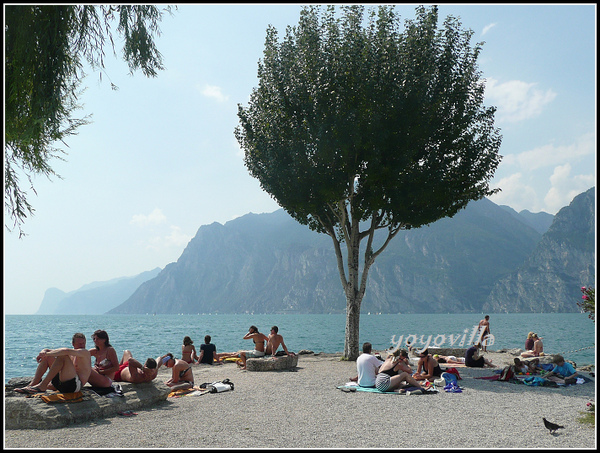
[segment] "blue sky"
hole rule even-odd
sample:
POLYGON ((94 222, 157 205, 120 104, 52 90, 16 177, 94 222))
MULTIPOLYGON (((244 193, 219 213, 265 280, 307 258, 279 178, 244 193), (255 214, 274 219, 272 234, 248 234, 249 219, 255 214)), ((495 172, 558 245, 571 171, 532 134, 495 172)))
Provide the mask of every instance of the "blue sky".
MULTIPOLYGON (((257 64, 262 55, 267 25, 272 24, 283 38, 286 26, 298 24, 301 5, 200 5, 180 5, 171 17, 165 14, 157 43, 167 69, 149 80, 140 73, 129 76, 127 65, 108 51, 104 74, 90 72, 86 79, 80 115, 92 114, 92 122, 68 141, 66 161, 54 161, 53 167, 63 179, 36 178, 30 200, 36 211, 23 227, 28 236, 20 240, 17 232, 4 234, 4 306, 6 314, 35 314, 48 288, 55 287, 69 293, 88 283, 133 275, 176 261, 200 226, 215 222, 224 223, 247 213, 273 212, 279 207, 248 173, 232 130, 238 125, 237 103, 247 105, 252 88, 257 85, 257 64), (110 90, 110 81, 119 87, 119 91, 110 90)), ((596 5, 440 5, 440 25, 449 14, 461 18, 463 27, 474 30, 473 42, 485 41, 478 65, 487 81, 486 104, 498 106, 496 123, 503 133, 501 152, 504 158, 491 185, 503 190, 491 200, 517 209, 554 214, 576 195, 596 185, 596 5)), ((397 5, 402 18, 414 18, 415 5, 397 5)))

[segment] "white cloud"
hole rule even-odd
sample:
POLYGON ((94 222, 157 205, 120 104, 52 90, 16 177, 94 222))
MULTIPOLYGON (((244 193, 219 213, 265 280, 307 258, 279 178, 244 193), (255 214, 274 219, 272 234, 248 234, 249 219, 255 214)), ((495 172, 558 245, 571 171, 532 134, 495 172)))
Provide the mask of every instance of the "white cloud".
POLYGON ((149 215, 145 215, 141 214, 134 215, 130 221, 130 224, 136 225, 142 227, 150 225, 157 225, 165 222, 166 218, 162 212, 159 208, 155 208, 149 215))
POLYGON ((481 34, 483 36, 490 30, 497 25, 495 24, 497 23, 492 23, 486 26, 485 26, 481 34))
POLYGON ((591 187, 595 185, 595 174, 581 175, 571 175, 572 170, 571 165, 568 163, 561 166, 557 166, 550 178, 551 186, 544 199, 549 212, 556 212, 563 207, 568 205, 572 201, 574 197, 587 190, 591 187))
POLYGON ((595 138, 595 133, 589 133, 578 138, 576 142, 570 145, 562 146, 556 146, 553 144, 548 144, 516 154, 510 154, 505 156, 502 161, 502 165, 515 165, 522 169, 533 170, 544 167, 549 167, 559 165, 577 160, 582 157, 594 154, 596 149, 595 138))
POLYGON ((181 231, 181 228, 173 225, 170 226, 171 231, 169 235, 165 237, 165 245, 169 247, 174 246, 179 247, 186 246, 192 238, 192 236, 186 234, 181 231))
POLYGON ((212 98, 220 102, 224 102, 228 100, 230 96, 226 96, 221 92, 221 87, 217 86, 209 85, 207 84, 200 90, 201 94, 207 97, 212 98))
POLYGON ((181 228, 173 225, 171 225, 168 233, 155 235, 146 241, 146 248, 156 252, 166 250, 164 249, 176 248, 180 249, 186 246, 193 237, 182 232, 181 228))
POLYGON ((529 119, 534 118, 540 115, 544 107, 555 99, 556 93, 549 89, 545 91, 535 88, 536 83, 528 83, 516 80, 500 83, 492 78, 486 79, 486 99, 492 104, 497 106, 498 118, 498 122, 516 122, 529 119))
POLYGON ((500 192, 488 198, 498 205, 507 205, 519 212, 522 210, 527 209, 533 212, 539 212, 541 209, 535 189, 524 182, 522 173, 515 173, 507 177, 500 179, 495 186, 501 188, 500 192))

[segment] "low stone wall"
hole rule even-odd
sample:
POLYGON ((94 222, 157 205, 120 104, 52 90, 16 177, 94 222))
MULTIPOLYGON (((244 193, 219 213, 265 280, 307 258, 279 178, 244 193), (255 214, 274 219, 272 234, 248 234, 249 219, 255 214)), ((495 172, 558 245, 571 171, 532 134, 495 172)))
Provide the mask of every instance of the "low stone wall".
POLYGON ((270 371, 289 370, 295 368, 298 363, 298 355, 291 356, 268 357, 260 358, 248 358, 246 364, 246 369, 249 371, 270 371))
POLYGON ((428 352, 432 355, 437 354, 447 356, 455 356, 458 358, 464 358, 467 348, 441 348, 429 347, 428 352))
POLYGON ((138 384, 133 384, 124 382, 120 383, 124 396, 118 396, 110 398, 98 395, 88 387, 83 388, 84 401, 69 403, 45 403, 40 397, 28 397, 13 390, 28 384, 32 378, 13 378, 5 386, 5 429, 43 429, 58 428, 77 423, 115 416, 119 412, 129 410, 135 410, 143 407, 150 406, 167 399, 171 389, 163 383, 154 382, 138 384))

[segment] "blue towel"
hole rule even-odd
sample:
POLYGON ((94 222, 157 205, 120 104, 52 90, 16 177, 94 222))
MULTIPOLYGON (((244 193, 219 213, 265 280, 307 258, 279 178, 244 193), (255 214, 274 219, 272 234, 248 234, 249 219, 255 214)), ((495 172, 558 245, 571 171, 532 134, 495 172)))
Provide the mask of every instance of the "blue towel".
POLYGON ((396 394, 396 395, 400 394, 396 391, 389 391, 383 392, 375 388, 356 386, 349 386, 344 385, 336 387, 339 389, 345 388, 350 389, 355 389, 356 391, 369 392, 375 393, 390 394, 396 394))

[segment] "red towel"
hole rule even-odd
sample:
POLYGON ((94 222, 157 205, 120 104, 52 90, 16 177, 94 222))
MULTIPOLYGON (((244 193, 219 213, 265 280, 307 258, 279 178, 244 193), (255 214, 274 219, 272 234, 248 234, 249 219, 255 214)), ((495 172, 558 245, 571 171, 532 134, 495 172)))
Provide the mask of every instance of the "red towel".
POLYGON ((446 372, 451 373, 456 375, 458 380, 459 380, 463 379, 461 378, 459 373, 457 369, 453 367, 452 368, 446 369, 445 373, 446 372))

